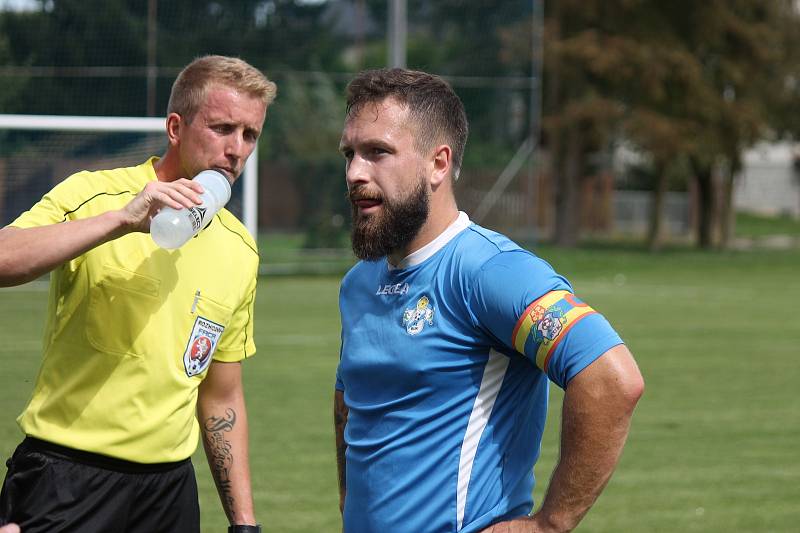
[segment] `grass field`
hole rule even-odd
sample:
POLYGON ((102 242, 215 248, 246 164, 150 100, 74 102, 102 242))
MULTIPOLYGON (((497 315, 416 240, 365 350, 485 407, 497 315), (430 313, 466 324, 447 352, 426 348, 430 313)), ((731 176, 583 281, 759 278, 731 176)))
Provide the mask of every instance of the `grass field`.
MULTIPOLYGON (((618 471, 578 532, 797 532, 800 519, 800 342, 800 250, 739 253, 704 253, 674 250, 657 255, 597 246, 575 251, 542 248, 538 252, 572 280, 578 294, 611 319, 638 359, 648 387, 635 415, 632 432, 618 471)), ((339 340, 336 277, 264 277, 259 286, 256 333, 259 355, 245 363, 256 506, 266 532, 340 532, 333 447, 331 403, 339 340)), ((0 292, 0 454, 7 456, 21 438, 13 420, 26 401, 36 374, 46 293, 41 283, 0 292)), ((542 457, 535 471, 540 481, 534 494, 538 501, 556 457, 560 392, 554 388, 542 457)), ((224 531, 225 522, 201 454, 195 457, 201 492, 204 532, 224 531)))
POLYGON ((736 220, 736 233, 738 236, 755 238, 777 235, 783 235, 800 236, 800 220, 791 217, 787 215, 773 217, 761 216, 749 213, 737 213, 736 220))

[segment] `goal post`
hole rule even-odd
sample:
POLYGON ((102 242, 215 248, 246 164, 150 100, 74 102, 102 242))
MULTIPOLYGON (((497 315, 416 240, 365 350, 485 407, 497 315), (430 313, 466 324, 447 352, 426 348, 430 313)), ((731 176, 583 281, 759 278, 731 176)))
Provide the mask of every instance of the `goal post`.
MULTIPOLYGON (((60 132, 135 133, 163 133, 165 129, 165 117, 126 117, 92 116, 38 115, 0 114, 0 130, 30 130, 60 132)), ((242 195, 241 218, 243 223, 254 238, 257 238, 258 226, 257 218, 258 204, 258 155, 256 149, 246 161, 241 178, 242 182, 242 195)))

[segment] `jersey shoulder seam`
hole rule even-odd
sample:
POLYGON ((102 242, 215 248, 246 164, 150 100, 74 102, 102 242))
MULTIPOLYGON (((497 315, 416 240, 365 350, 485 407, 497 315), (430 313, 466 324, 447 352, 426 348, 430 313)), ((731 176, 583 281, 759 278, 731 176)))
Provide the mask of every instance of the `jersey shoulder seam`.
POLYGON ((113 193, 107 192, 103 192, 97 193, 83 201, 78 205, 74 208, 66 211, 64 213, 62 222, 66 221, 68 216, 69 215, 76 212, 85 205, 95 199, 101 196, 118 196, 124 194, 129 194, 133 195, 132 191, 126 190, 113 193))
POLYGON ((237 236, 246 247, 254 253, 256 257, 260 257, 256 247, 251 244, 245 237, 242 233, 225 222, 224 217, 221 213, 217 213, 215 217, 218 219, 222 227, 229 232, 237 236))

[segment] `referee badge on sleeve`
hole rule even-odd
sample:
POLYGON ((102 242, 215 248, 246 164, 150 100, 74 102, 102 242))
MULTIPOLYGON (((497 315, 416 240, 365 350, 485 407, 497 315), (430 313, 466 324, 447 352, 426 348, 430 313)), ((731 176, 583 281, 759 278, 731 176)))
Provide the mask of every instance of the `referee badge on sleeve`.
POLYGON ((200 316, 198 316, 195 321, 183 358, 184 365, 187 376, 191 377, 202 373, 209 365, 220 338, 225 328, 221 325, 200 316))

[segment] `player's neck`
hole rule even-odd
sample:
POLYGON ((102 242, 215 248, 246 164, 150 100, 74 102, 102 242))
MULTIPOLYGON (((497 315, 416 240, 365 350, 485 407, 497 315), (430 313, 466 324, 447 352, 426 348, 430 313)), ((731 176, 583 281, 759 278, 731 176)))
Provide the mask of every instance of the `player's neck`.
POLYGON ((164 156, 154 163, 153 166, 158 180, 164 182, 170 182, 180 178, 180 166, 177 154, 172 150, 168 149, 164 156))
POLYGON ((391 265, 399 265, 407 257, 436 239, 441 234, 458 218, 459 212, 454 201, 452 204, 439 208, 432 205, 428 218, 412 241, 404 248, 393 252, 386 258, 391 265))

